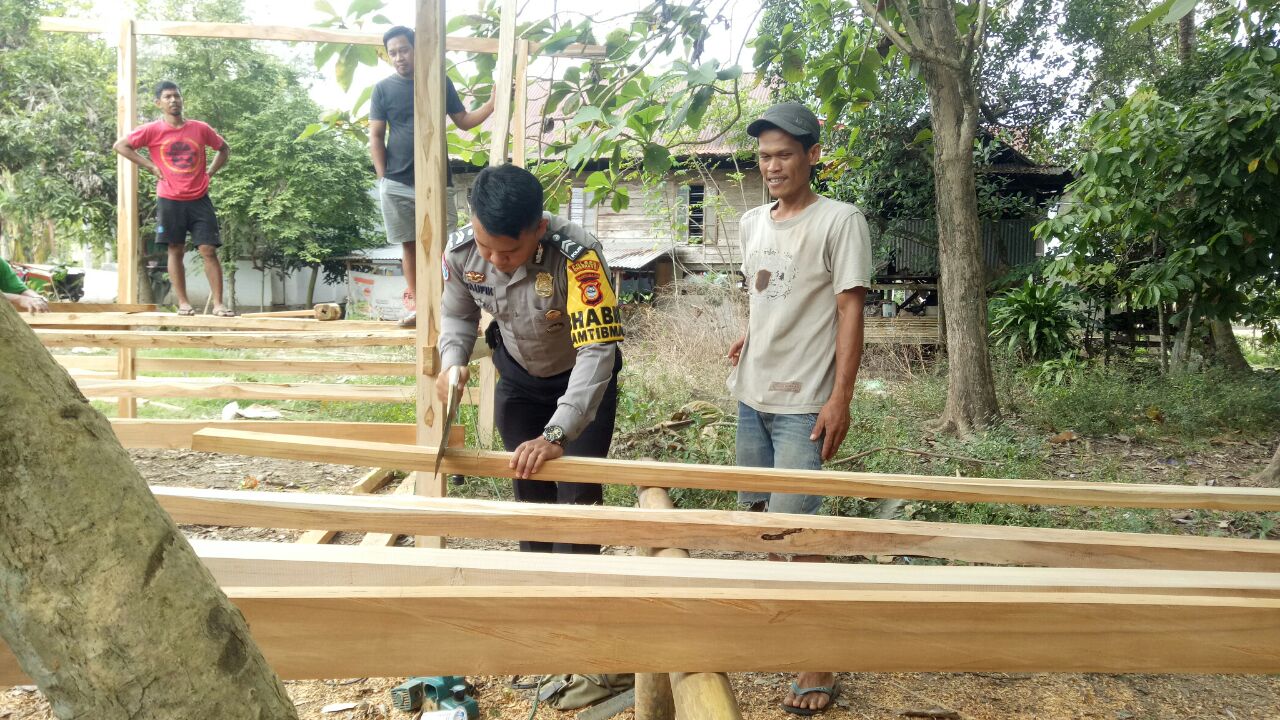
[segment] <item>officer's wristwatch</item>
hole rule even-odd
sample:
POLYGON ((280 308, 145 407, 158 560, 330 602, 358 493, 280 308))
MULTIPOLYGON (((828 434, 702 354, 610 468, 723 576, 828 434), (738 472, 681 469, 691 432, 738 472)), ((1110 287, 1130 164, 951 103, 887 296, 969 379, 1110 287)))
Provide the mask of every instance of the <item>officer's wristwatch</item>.
POLYGON ((555 425, 550 425, 545 427, 542 433, 543 439, 550 443, 563 447, 565 442, 565 432, 562 427, 555 425))

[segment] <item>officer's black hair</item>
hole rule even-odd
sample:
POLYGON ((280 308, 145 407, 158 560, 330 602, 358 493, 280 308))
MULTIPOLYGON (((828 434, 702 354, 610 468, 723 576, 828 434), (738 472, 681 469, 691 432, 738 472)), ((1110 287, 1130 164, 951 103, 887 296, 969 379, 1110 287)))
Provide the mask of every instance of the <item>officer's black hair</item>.
POLYGON ((180 92, 180 90, 177 84, 169 80, 165 80, 158 83, 155 88, 154 93, 155 99, 159 100, 165 90, 176 90, 180 92))
POLYGON ((512 238, 518 237, 520 232, 536 225, 542 219, 543 207, 543 189, 537 178, 527 170, 510 164, 484 168, 478 175, 472 187, 470 200, 472 213, 490 234, 512 238))
POLYGON ((394 26, 384 33, 383 37, 384 49, 388 46, 390 40, 399 36, 404 36, 412 47, 415 45, 415 31, 405 26, 394 26))

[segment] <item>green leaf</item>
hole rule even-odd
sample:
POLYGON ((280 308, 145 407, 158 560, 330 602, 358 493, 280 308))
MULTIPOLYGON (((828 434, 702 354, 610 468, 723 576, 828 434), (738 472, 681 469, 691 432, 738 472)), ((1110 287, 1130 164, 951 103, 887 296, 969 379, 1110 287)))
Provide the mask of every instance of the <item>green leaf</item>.
POLYGON ((358 64, 358 56, 355 52, 356 46, 347 46, 339 53, 335 68, 336 78, 340 88, 345 92, 349 90, 353 77, 355 69, 358 64))
POLYGON ((1254 173, 1257 169, 1260 163, 1261 159, 1259 158, 1255 158, 1247 164, 1247 169, 1250 174, 1254 173))
POLYGON ((672 162, 669 150, 665 147, 656 143, 648 143, 644 149, 644 155, 643 164, 646 172, 655 175, 665 175, 671 168, 672 162))
POLYGON ((629 193, 623 185, 615 188, 614 194, 611 201, 611 207, 613 211, 619 213, 625 210, 629 205, 630 200, 629 193))
POLYGON ((586 179, 584 185, 586 190, 595 191, 608 185, 608 178, 602 171, 594 171, 586 179))
POLYGON ((348 9, 348 15, 355 17, 359 17, 383 8, 385 4, 380 0, 353 0, 348 9))
POLYGON ((365 88, 358 97, 352 109, 352 115, 359 115, 362 108, 369 100, 374 88, 372 85, 365 88))
POLYGON ((319 11, 335 17, 340 17, 337 12, 327 0, 316 0, 314 7, 319 11))
POLYGON ((912 141, 912 145, 919 145, 931 141, 933 138, 933 131, 929 128, 925 128, 918 132, 912 141))
POLYGON ((1128 28, 1129 33, 1137 33, 1141 32, 1163 16, 1168 14, 1170 8, 1175 0, 1164 0, 1145 15, 1131 24, 1128 28))
POLYGON ((324 124, 318 123, 312 123, 307 125, 301 134, 297 138, 299 141, 310 137, 326 127, 324 124))
POLYGON ((318 43, 315 49, 315 58, 314 63, 316 68, 320 69, 329 62, 335 54, 345 46, 340 43, 318 43))
POLYGON ((737 80, 742 76, 743 72, 742 66, 735 65, 719 70, 716 74, 716 79, 720 81, 737 80))
POLYGON ((570 123, 571 126, 578 126, 596 122, 605 122, 604 114, 600 108, 592 106, 585 106, 579 109, 570 123))
POLYGON ((1178 22, 1181 18, 1194 10, 1198 0, 1174 0, 1169 11, 1162 21, 1164 24, 1173 24, 1178 22))
POLYGON ((569 151, 566 157, 566 161, 570 167, 578 167, 587 157, 592 150, 594 145, 594 138, 588 135, 579 138, 579 139, 569 151))
POLYGON ((704 86, 695 93, 690 103, 686 117, 686 123, 691 129, 696 130, 700 128, 706 113, 710 106, 711 100, 714 94, 714 89, 710 86, 704 86))

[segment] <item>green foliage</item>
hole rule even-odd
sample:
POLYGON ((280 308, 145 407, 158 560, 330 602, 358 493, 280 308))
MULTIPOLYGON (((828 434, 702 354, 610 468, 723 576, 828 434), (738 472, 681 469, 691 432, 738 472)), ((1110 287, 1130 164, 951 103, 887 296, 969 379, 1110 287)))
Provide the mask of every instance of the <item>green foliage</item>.
MULTIPOLYGON (((1137 308, 1197 297, 1196 310, 1212 317, 1232 318, 1260 307, 1246 292, 1275 286, 1275 253, 1280 247, 1280 215, 1273 210, 1280 187, 1280 59, 1274 47, 1280 11, 1272 9, 1267 20, 1240 44, 1220 40, 1183 74, 1163 79, 1164 92, 1155 83, 1143 87, 1121 106, 1109 106, 1085 124, 1088 152, 1082 157, 1080 178, 1070 188, 1073 201, 1067 212, 1038 228, 1042 237, 1062 240, 1061 257, 1052 267, 1052 274, 1079 285, 1128 297, 1137 308)), ((1215 27, 1230 25, 1228 13, 1210 23, 1215 27)))
POLYGON ((38 16, 52 9, 32 0, 0 0, 0 231, 13 242, 16 257, 41 262, 50 255, 68 255, 80 242, 102 247, 111 244, 115 231, 114 207, 115 161, 109 146, 114 142, 115 108, 113 83, 114 53, 96 39, 76 35, 40 32, 37 28, 38 16), (47 246, 51 228, 61 247, 47 246))
POLYGON ((1062 357, 1074 346, 1074 334, 1079 328, 1072 292, 1062 285, 1038 282, 1029 277, 1023 284, 998 295, 990 301, 991 337, 1027 359, 1038 360, 1062 357))

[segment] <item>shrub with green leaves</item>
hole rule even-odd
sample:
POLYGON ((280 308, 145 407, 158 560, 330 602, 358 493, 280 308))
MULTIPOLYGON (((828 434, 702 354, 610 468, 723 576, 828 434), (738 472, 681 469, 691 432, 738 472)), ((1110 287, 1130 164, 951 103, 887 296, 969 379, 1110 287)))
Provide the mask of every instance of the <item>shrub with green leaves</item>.
POLYGON ((1072 290, 1060 285, 1038 284, 1030 277, 1026 282, 993 298, 990 303, 991 337, 1025 360, 1037 361, 1061 357, 1074 348, 1074 332, 1079 329, 1072 290))

